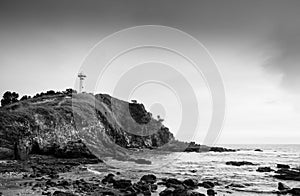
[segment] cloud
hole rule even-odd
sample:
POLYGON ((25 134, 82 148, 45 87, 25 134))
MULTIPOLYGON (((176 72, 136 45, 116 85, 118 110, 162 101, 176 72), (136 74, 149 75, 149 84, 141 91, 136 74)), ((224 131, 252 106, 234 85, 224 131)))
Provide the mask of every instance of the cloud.
POLYGON ((282 78, 281 82, 281 86, 285 89, 293 93, 300 94, 300 22, 294 22, 290 21, 290 24, 281 25, 275 30, 271 34, 268 38, 269 47, 267 52, 270 56, 265 63, 264 67, 267 71, 271 73, 280 74, 282 78))

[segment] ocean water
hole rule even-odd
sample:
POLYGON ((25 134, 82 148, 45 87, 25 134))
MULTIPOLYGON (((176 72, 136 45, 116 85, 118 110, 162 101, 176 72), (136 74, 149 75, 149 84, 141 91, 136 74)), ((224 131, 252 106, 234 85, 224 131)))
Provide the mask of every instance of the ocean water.
MULTIPOLYGON (((282 182, 291 187, 300 187, 300 182, 292 181, 278 180, 272 177, 273 172, 267 173, 260 173, 255 170, 260 166, 269 166, 275 169, 277 163, 287 164, 293 167, 300 167, 300 145, 223 145, 222 146, 240 150, 236 152, 225 152, 221 153, 215 152, 197 153, 193 152, 171 153, 147 151, 139 152, 135 154, 135 158, 143 158, 151 161, 152 165, 143 165, 130 162, 118 161, 110 158, 106 158, 106 162, 109 166, 111 171, 120 172, 122 176, 129 178, 135 181, 139 180, 142 175, 150 173, 154 174, 160 178, 167 178, 171 177, 179 179, 195 178, 201 181, 208 180, 220 183, 215 188, 219 195, 277 195, 271 192, 276 191, 278 182, 282 182), (249 161, 260 165, 252 166, 232 166, 224 164, 228 161, 249 161), (245 188, 226 188, 230 183, 244 184, 245 188), (253 151, 256 149, 262 149, 262 152, 253 151)), ((199 191, 205 194, 205 189, 200 188, 199 191)), ((97 166, 93 166, 93 170, 97 170, 97 166)))

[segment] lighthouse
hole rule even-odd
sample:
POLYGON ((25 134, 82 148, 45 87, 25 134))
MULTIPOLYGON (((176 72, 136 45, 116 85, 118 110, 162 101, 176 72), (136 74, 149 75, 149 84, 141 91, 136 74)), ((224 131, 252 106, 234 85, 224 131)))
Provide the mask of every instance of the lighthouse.
POLYGON ((85 73, 84 75, 83 72, 81 72, 78 74, 79 82, 79 93, 82 93, 84 88, 83 84, 84 80, 86 77, 85 73))

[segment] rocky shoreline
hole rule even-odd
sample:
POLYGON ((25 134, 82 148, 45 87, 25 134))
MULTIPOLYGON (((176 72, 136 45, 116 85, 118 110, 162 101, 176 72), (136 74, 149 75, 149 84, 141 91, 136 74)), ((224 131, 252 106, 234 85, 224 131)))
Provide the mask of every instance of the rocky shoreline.
MULTIPOLYGON (((79 158, 73 159, 55 158, 51 156, 33 155, 26 161, 19 161, 13 160, 0 162, 0 195, 33 195, 66 196, 95 195, 122 195, 131 196, 139 195, 182 196, 203 196, 224 195, 222 192, 218 194, 219 189, 215 189, 220 185, 217 181, 205 181, 201 182, 194 178, 181 179, 173 178, 160 178, 152 174, 141 174, 138 180, 132 180, 122 174, 122 172, 112 172, 104 162, 96 158, 79 158), (102 171, 96 173, 89 170, 90 164, 96 164, 102 167, 102 171)), ((279 179, 286 179, 297 180, 300 175, 300 171, 286 165, 278 164, 276 169, 260 169, 263 167, 258 167, 257 172, 264 172, 275 171, 276 175, 272 177, 279 179), (291 176, 295 176, 295 179, 291 179, 291 176)), ((282 195, 288 194, 295 195, 300 195, 300 188, 291 188, 279 181, 278 186, 278 191, 274 191, 273 194, 282 195)), ((247 165, 257 165, 254 163, 243 161, 232 161, 224 163, 236 167, 247 165)), ((226 187, 230 196, 231 190, 243 191, 244 186, 233 183, 226 187)))

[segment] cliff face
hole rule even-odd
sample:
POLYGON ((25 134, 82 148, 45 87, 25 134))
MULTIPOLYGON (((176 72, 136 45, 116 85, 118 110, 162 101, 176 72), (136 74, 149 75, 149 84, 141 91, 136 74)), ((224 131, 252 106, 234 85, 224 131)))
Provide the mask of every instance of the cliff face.
POLYGON ((38 154, 44 154, 53 155, 59 157, 68 157, 72 158, 81 157, 94 158, 95 156, 126 156, 126 149, 131 148, 155 148, 163 145, 174 139, 173 135, 158 121, 152 118, 150 113, 147 112, 142 104, 134 103, 130 103, 113 98, 108 95, 99 94, 94 96, 89 94, 61 94, 57 95, 47 96, 25 100, 5 107, 0 109, 0 159, 26 159, 29 153, 38 154))

